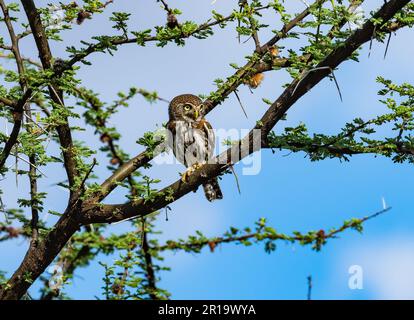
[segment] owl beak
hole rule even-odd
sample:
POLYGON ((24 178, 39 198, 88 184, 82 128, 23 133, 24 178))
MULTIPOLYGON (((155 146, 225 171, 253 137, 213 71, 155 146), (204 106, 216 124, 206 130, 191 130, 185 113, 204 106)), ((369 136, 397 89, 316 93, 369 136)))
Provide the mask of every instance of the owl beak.
POLYGON ((199 115, 199 111, 197 110, 196 109, 194 113, 195 119, 197 119, 199 115))

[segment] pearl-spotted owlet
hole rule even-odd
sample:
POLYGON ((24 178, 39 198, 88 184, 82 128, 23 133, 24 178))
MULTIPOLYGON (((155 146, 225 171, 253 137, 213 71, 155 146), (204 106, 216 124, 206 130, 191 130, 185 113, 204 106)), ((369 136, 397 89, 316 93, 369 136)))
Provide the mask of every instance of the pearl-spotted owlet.
MULTIPOLYGON (((183 177, 183 179, 209 160, 213 156, 215 140, 214 133, 211 126, 204 118, 206 110, 201 99, 195 95, 189 94, 184 94, 176 97, 170 102, 169 109, 169 121, 166 128, 170 131, 169 147, 170 145, 176 158, 188 168, 183 177)), ((206 198, 210 201, 223 198, 219 185, 216 177, 207 181, 203 186, 206 198)))

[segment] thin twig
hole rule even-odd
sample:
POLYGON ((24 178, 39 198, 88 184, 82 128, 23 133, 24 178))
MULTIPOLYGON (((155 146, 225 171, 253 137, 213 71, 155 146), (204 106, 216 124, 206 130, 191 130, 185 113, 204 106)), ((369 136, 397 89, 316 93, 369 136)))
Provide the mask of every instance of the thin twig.
POLYGON ((233 165, 231 165, 229 166, 235 178, 236 183, 239 195, 240 193, 241 195, 241 190, 238 177, 234 169, 233 165))
POLYGON ((29 161, 23 158, 16 153, 13 153, 11 152, 12 155, 26 163, 33 167, 37 170, 46 178, 48 178, 46 174, 41 171, 38 167, 29 161))
MULTIPOLYGON (((27 63, 37 67, 41 69, 42 69, 42 65, 38 62, 31 59, 30 58, 22 57, 22 60, 27 63)), ((0 58, 9 59, 14 60, 15 59, 13 55, 11 54, 5 54, 0 52, 0 58)))
POLYGON ((167 3, 163 0, 158 0, 158 2, 161 2, 163 6, 163 9, 169 13, 169 15, 172 11, 169 7, 167 3))
MULTIPOLYGON (((256 239, 257 241, 272 240, 279 240, 293 242, 302 242, 308 236, 305 234, 298 234, 288 235, 281 233, 267 233, 263 234, 263 229, 258 229, 257 231, 240 235, 227 235, 223 237, 218 237, 211 239, 203 239, 199 241, 190 240, 189 242, 182 240, 175 242, 170 242, 155 248, 157 251, 176 250, 200 249, 212 242, 216 243, 215 245, 227 243, 236 243, 256 239)), ((388 207, 358 220, 358 222, 345 223, 341 226, 327 233, 322 232, 311 242, 305 242, 305 244, 314 244, 319 241, 323 241, 324 244, 329 239, 334 239, 338 238, 337 235, 349 229, 355 228, 358 224, 362 224, 392 209, 388 207)))
POLYGON ((93 161, 88 171, 85 175, 81 183, 80 188, 82 190, 84 190, 86 182, 92 172, 94 168, 97 163, 97 162, 96 158, 93 158, 93 161))

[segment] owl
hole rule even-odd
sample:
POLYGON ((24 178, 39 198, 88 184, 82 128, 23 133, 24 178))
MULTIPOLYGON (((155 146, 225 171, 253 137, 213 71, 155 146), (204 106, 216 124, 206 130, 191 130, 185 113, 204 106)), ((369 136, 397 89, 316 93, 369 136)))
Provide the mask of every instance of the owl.
MULTIPOLYGON (((188 169, 183 176, 183 182, 188 175, 212 158, 214 150, 215 138, 214 133, 211 126, 204 118, 206 110, 201 99, 195 95, 189 94, 184 94, 176 97, 169 103, 169 121, 167 125, 169 132, 169 145, 178 161, 185 165, 188 169)), ((223 197, 217 178, 212 178, 203 185, 204 190, 207 200, 212 201, 223 197)))

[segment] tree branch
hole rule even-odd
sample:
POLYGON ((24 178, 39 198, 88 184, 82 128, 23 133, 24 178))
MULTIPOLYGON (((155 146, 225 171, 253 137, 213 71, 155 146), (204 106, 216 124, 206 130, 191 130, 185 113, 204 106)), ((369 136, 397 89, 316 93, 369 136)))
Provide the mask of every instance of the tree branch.
MULTIPOLYGON (((83 223, 107 223, 119 221, 137 216, 144 216, 164 207, 170 203, 175 201, 189 192, 197 189, 201 184, 225 171, 232 163, 233 159, 241 160, 239 151, 244 150, 243 157, 258 151, 256 138, 252 130, 247 136, 242 139, 240 144, 236 145, 224 152, 216 158, 215 164, 206 165, 194 172, 186 184, 179 180, 160 191, 153 201, 140 200, 123 204, 109 205, 103 205, 96 209, 96 205, 91 202, 86 205, 83 219, 83 223)), ((306 74, 303 79, 297 79, 292 82, 281 95, 269 108, 254 129, 262 130, 259 144, 262 148, 267 146, 267 136, 276 124, 280 120, 293 104, 323 79, 329 75, 331 70, 335 69, 339 64, 348 59, 357 48, 370 40, 375 27, 372 21, 368 20, 361 29, 356 30, 345 42, 318 64, 314 72, 306 74)), ((385 23, 410 1, 406 0, 400 1, 394 0, 385 3, 381 9, 374 14, 374 19, 381 19, 385 23)), ((124 168, 124 174, 130 171, 124 168)))
MULTIPOLYGON (((117 187, 118 183, 122 181, 126 178, 133 172, 139 168, 147 164, 153 159, 152 152, 149 150, 145 150, 121 166, 108 178, 104 182, 101 186, 101 191, 95 198, 93 201, 101 201, 117 187)), ((258 67, 273 69, 267 64, 253 62, 249 62, 241 68, 233 75, 229 77, 225 84, 222 85, 214 94, 221 97, 219 100, 208 99, 205 103, 207 107, 207 114, 211 111, 243 83, 243 79, 255 73, 258 67)), ((289 32, 310 14, 310 9, 328 0, 317 0, 311 7, 307 8, 302 12, 282 27, 280 31, 265 44, 260 48, 259 56, 266 54, 268 48, 287 36, 289 32)), ((290 65, 288 59, 279 59, 274 62, 275 65, 286 66, 290 65)))
POLYGON ((341 233, 349 229, 355 229, 361 231, 363 223, 389 211, 392 207, 389 207, 359 219, 355 218, 344 222, 340 227, 331 229, 328 233, 323 230, 302 233, 296 232, 291 235, 277 232, 272 228, 267 227, 264 223, 258 222, 255 232, 244 232, 242 235, 239 229, 228 232, 224 236, 220 237, 207 238, 203 236, 198 239, 192 235, 190 240, 168 241, 164 245, 154 248, 157 251, 175 251, 182 250, 189 252, 199 253, 204 247, 209 246, 213 252, 217 245, 234 243, 237 244, 244 244, 246 241, 253 240, 257 242, 282 240, 293 243, 299 243, 302 245, 312 245, 314 250, 318 251, 326 244, 327 240, 336 238, 341 233))
MULTIPOLYGON (((178 39, 186 39, 192 36, 201 32, 209 29, 214 26, 219 25, 234 19, 235 14, 233 13, 225 17, 217 19, 214 21, 210 22, 210 19, 204 23, 200 24, 196 29, 191 32, 183 33, 177 37, 176 35, 161 39, 165 41, 170 41, 178 39)), ((70 68, 87 57, 91 54, 95 52, 101 51, 103 49, 101 43, 91 44, 85 49, 81 52, 76 54, 66 63, 65 68, 70 68)), ((107 43, 114 46, 119 46, 125 44, 137 43, 137 37, 127 38, 124 37, 114 38, 107 43)), ((140 39, 140 43, 148 43, 155 42, 160 40, 158 36, 154 35, 155 36, 148 36, 142 39, 140 39)), ((259 11, 269 8, 269 6, 265 6, 257 9, 259 11)))
MULTIPOLYGON (((115 205, 102 205, 97 203, 95 198, 81 203, 75 203, 77 206, 69 206, 52 230, 45 237, 34 250, 29 250, 20 266, 8 282, 6 286, 0 290, 0 299, 18 299, 25 293, 30 286, 53 260, 73 234, 83 225, 100 222, 106 223, 118 221, 131 217, 144 216, 155 211, 176 200, 189 192, 194 190, 201 184, 209 179, 223 173, 233 163, 233 159, 239 159, 240 152, 244 150, 243 157, 267 146, 267 135, 294 103, 323 79, 330 75, 330 70, 320 68, 300 79, 294 80, 274 103, 270 107, 254 129, 261 129, 261 134, 258 138, 252 131, 236 145, 230 148, 216 158, 216 163, 206 165, 194 172, 189 178, 188 182, 184 183, 180 180, 163 189, 151 200, 140 199, 136 201, 115 205)), ((371 21, 367 21, 364 26, 349 37, 345 42, 326 57, 317 67, 326 67, 333 70, 341 63, 349 58, 358 47, 371 39, 375 27, 371 21)), ((374 15, 375 19, 387 22, 402 8, 411 1, 408 0, 390 0, 374 15)), ((125 177, 132 173, 131 168, 151 159, 151 155, 145 154, 126 166, 115 172, 106 188, 110 190, 115 182, 113 177, 125 177)), ((225 97, 232 88, 236 88, 241 81, 232 79, 230 88, 225 88, 219 92, 225 97)), ((212 106, 217 105, 222 99, 212 100, 212 106)), ((34 4, 31 0, 23 2, 34 4)), ((245 70, 242 77, 249 73, 245 70)), ((276 35, 276 41, 281 35, 276 35)))
MULTIPOLYGON (((21 0, 29 21, 30 26, 39 52, 39 56, 43 67, 43 69, 54 69, 52 64, 53 58, 45 32, 45 31, 42 25, 40 16, 33 1, 34 0, 21 0)), ((57 128, 60 144, 61 144, 65 167, 70 187, 74 185, 76 176, 79 174, 76 166, 74 148, 70 129, 68 123, 67 117, 65 120, 66 124, 59 125, 57 128)), ((63 92, 58 88, 51 85, 49 87, 49 93, 54 103, 63 106, 63 92)), ((71 201, 75 193, 70 189, 71 201)))
MULTIPOLYGON (((14 123, 12 131, 8 141, 7 141, 0 157, 0 169, 3 167, 13 147, 16 143, 21 128, 22 122, 22 115, 26 101, 24 100, 19 103, 13 102, 6 98, 2 98, 0 101, 7 105, 13 106, 13 111, 12 109, 14 123)), ((0 0, 0 6, 2 10, 5 24, 6 24, 12 45, 11 50, 15 59, 18 71, 20 77, 19 82, 22 88, 22 90, 27 92, 26 87, 26 82, 24 78, 24 68, 19 48, 18 40, 14 31, 10 15, 7 7, 3 0, 0 0)))

